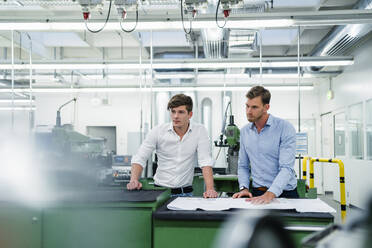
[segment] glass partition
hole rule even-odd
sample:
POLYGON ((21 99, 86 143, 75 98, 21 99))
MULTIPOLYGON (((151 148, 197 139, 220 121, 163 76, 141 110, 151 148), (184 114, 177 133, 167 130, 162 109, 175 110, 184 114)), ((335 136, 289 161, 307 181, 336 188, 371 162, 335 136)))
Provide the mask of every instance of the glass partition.
POLYGON ((363 107, 362 103, 357 103, 359 104, 352 105, 347 109, 349 110, 348 117, 348 126, 350 141, 350 154, 352 158, 357 159, 363 159, 363 117, 362 113, 363 107))
POLYGON ((366 132, 367 150, 367 158, 368 160, 372 160, 372 99, 371 99, 366 102, 366 132))
POLYGON ((335 157, 341 156, 345 156, 346 155, 345 136, 346 132, 345 131, 345 113, 343 112, 334 115, 334 147, 335 157))

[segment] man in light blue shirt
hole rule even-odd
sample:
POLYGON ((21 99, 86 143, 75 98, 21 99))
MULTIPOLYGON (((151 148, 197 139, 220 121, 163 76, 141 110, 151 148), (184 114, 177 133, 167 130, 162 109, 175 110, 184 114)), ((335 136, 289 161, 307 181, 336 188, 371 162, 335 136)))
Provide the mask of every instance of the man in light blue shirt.
POLYGON ((247 99, 246 106, 246 113, 249 123, 242 128, 240 134, 240 145, 238 169, 238 177, 240 188, 240 192, 234 194, 232 198, 250 197, 246 200, 256 204, 263 204, 270 203, 275 197, 298 198, 297 189, 297 179, 294 171, 296 140, 296 133, 294 128, 289 122, 274 116, 268 113, 271 95, 269 91, 261 86, 254 86, 246 95, 247 99), (252 178, 252 187, 251 192, 249 191, 250 177, 252 178))

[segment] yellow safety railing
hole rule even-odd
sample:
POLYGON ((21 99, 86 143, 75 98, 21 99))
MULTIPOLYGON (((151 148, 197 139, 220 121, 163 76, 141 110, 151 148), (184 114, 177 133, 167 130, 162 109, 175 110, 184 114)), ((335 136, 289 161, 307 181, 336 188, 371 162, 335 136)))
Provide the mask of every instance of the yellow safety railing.
MULTIPOLYGON (((345 221, 346 217, 346 206, 345 187, 345 183, 344 166, 343 162, 339 159, 332 159, 316 158, 312 158, 311 157, 309 167, 310 165, 310 188, 314 188, 314 162, 336 163, 339 165, 339 171, 340 187, 340 191, 341 211, 341 217, 343 222, 345 221)), ((305 166, 306 168, 306 164, 305 162, 305 166)), ((306 180, 306 175, 305 178, 306 180)))
POLYGON ((302 167, 302 174, 303 172, 302 179, 304 179, 306 182, 307 174, 307 161, 311 159, 311 157, 309 157, 305 156, 304 158, 303 156, 302 167))

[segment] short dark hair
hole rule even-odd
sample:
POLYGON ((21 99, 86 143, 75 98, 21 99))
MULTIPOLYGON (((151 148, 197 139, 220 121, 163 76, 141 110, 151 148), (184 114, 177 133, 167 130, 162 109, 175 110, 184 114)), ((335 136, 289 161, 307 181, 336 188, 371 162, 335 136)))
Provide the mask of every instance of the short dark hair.
POLYGON ((176 94, 169 100, 168 104, 167 109, 170 110, 173 108, 174 108, 185 105, 188 112, 191 112, 193 108, 193 102, 191 97, 183 94, 176 94))
POLYGON ((268 104, 270 103, 271 95, 269 91, 270 90, 268 90, 262 86, 255 86, 251 88, 246 95, 246 96, 248 99, 252 99, 256 97, 261 96, 262 103, 264 104, 268 104))

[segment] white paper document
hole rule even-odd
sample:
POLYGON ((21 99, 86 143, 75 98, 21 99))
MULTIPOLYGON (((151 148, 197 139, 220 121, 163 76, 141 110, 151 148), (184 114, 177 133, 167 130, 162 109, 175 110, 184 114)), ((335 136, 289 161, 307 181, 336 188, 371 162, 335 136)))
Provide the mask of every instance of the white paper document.
POLYGON ((332 213, 336 212, 335 210, 325 203, 319 199, 297 199, 275 198, 272 202, 268 204, 258 205, 253 204, 249 202, 245 201, 245 198, 239 198, 235 199, 231 198, 211 198, 207 199, 195 197, 179 197, 166 206, 171 210, 194 210, 199 209, 208 211, 218 211, 232 209, 277 209, 281 210, 290 209, 294 209, 298 212, 309 212, 328 213, 332 213))

